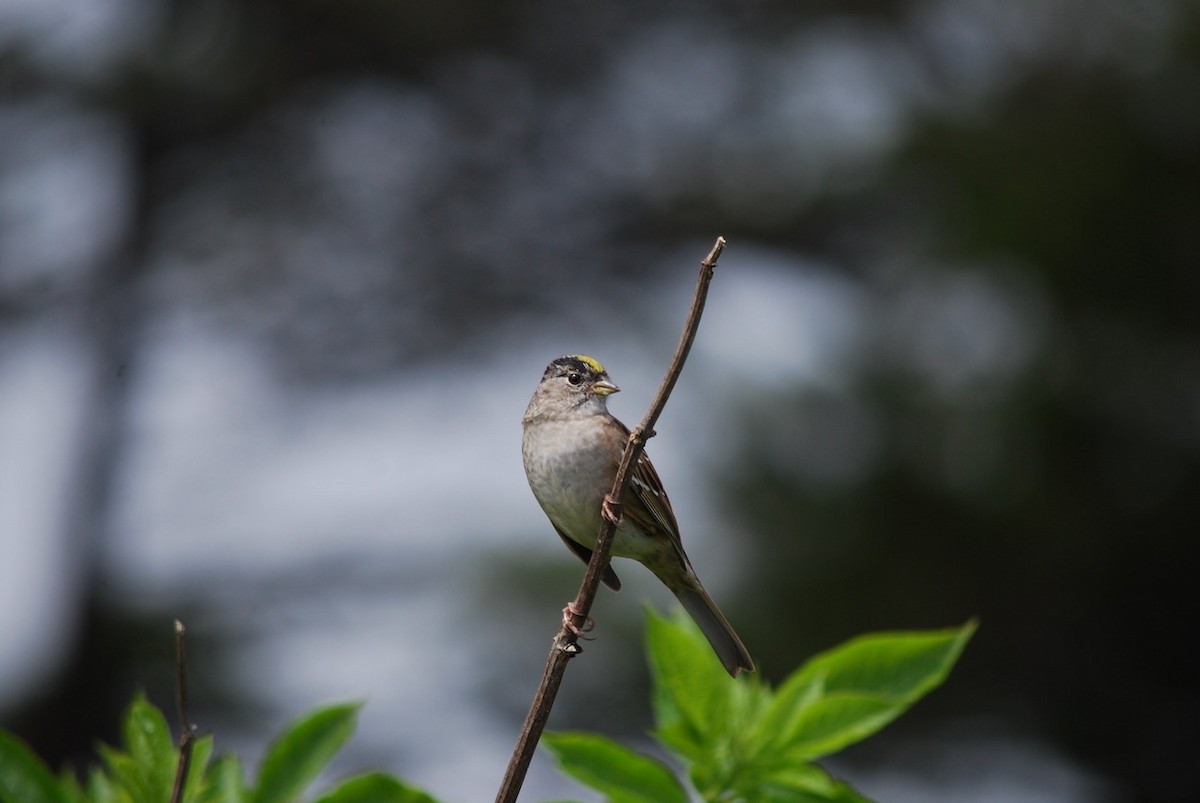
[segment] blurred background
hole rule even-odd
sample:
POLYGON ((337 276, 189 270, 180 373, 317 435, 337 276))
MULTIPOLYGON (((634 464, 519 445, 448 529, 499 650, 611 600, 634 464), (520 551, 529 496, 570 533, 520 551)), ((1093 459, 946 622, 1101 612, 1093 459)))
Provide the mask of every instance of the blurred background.
MULTIPOLYGON (((651 445, 699 572, 773 682, 816 653, 864 631, 952 626, 978 615, 983 625, 947 684, 891 728, 829 765, 880 801, 1188 801, 1200 799, 1195 722, 1200 715, 1193 593, 1200 478, 1200 6, 1185 0, 913 0, 909 2, 507 2, 0 0, 0 720, 53 762, 90 763, 136 688, 173 713, 173 616, 189 624, 193 720, 254 766, 269 736, 302 711, 331 700, 366 699, 359 730, 336 768, 384 768, 455 801, 492 800, 561 614, 584 569, 560 544, 527 490, 519 457, 520 415, 548 360, 579 351, 601 358, 623 390, 611 407, 628 422, 642 417, 675 344, 699 263, 719 233, 729 239, 694 351, 651 445)), ((599 598, 597 638, 570 670, 550 727, 594 728, 649 748, 641 605, 669 603, 645 570, 623 565, 624 592, 599 598)), ((539 757, 524 795, 531 800, 580 794, 539 757)))

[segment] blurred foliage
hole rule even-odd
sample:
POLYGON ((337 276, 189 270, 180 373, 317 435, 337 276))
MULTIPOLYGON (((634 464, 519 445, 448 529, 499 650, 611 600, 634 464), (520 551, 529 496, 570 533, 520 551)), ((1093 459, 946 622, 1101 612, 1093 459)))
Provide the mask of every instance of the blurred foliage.
MULTIPOLYGON (((58 779, 28 747, 7 732, 0 731, 0 802, 11 803, 167 803, 174 793, 183 749, 173 743, 164 715, 139 693, 122 716, 123 750, 102 745, 99 750, 104 765, 92 767, 82 785, 69 767, 58 779)), ((244 770, 237 756, 224 754, 211 761, 214 744, 212 735, 195 738, 189 749, 181 803, 286 803, 299 799, 353 732, 358 705, 337 705, 319 709, 300 717, 277 736, 268 749, 255 782, 247 784, 244 770)), ((366 773, 340 782, 314 799, 324 803, 435 803, 433 797, 380 773, 366 773)))

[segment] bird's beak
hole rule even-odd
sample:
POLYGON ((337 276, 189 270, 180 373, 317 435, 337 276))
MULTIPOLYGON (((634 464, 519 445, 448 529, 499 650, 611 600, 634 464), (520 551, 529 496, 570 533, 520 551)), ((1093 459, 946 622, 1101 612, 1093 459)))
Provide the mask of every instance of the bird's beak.
POLYGON ((620 388, 614 384, 606 380, 601 380, 596 382, 592 386, 592 391, 598 395, 605 397, 620 391, 620 388))

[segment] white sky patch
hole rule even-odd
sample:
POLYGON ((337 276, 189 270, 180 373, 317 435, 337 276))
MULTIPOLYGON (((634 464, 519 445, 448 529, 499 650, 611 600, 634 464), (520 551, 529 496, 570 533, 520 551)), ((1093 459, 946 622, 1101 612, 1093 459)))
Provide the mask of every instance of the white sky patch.
POLYGON ((709 300, 695 350, 707 364, 703 372, 715 384, 773 388, 790 387, 802 382, 823 386, 836 386, 853 374, 861 342, 866 305, 862 289, 849 279, 821 265, 798 263, 794 255, 742 249, 723 258, 716 281, 720 285, 709 300))
POLYGON ((0 680, 0 706, 27 693, 61 657, 78 606, 75 598, 77 563, 65 538, 70 506, 72 468, 81 440, 81 423, 87 398, 87 373, 76 348, 63 333, 41 330, 9 338, 0 353, 0 680))

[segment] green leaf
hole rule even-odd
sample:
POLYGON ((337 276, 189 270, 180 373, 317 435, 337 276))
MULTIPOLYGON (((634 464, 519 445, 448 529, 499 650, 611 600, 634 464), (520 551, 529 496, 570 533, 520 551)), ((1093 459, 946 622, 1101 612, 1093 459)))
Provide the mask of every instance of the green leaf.
POLYGON ((765 716, 761 728, 777 734, 776 746, 793 759, 810 759, 830 754, 877 732, 931 690, 942 683, 978 625, 973 620, 960 628, 937 631, 876 634, 860 637, 810 660, 784 684, 765 716))
MULTIPOLYGON (((723 793, 740 788, 751 782, 758 765, 763 741, 756 724, 762 719, 764 710, 771 704, 772 693, 755 675, 734 682, 728 681, 731 693, 727 699, 726 716, 722 717, 721 727, 710 731, 702 752, 692 759, 689 768, 689 777, 703 799, 724 800, 723 793)), ((742 799, 752 799, 754 795, 747 795, 742 799)))
POLYGON ((916 699, 942 682, 977 628, 977 621, 971 620, 961 627, 938 630, 871 634, 856 638, 837 648, 812 658, 801 670, 802 674, 823 677, 826 691, 832 693, 846 691, 868 691, 892 699, 916 699))
POLYGON ((604 737, 585 733, 543 733, 542 742, 554 755, 562 770, 585 785, 605 794, 609 800, 619 803, 687 803, 688 796, 670 769, 659 761, 637 753, 604 737))
POLYGON ((77 777, 73 768, 68 765, 59 771, 58 780, 60 790, 65 799, 73 803, 91 803, 88 798, 77 777))
POLYGON ((735 684, 712 655, 710 647, 695 625, 681 613, 674 621, 660 617, 647 608, 647 646, 653 684, 653 702, 656 724, 655 734, 665 744, 688 759, 695 760, 704 753, 712 732, 721 732, 728 724, 731 698, 735 684))
POLYGON ((69 799, 57 780, 46 766, 25 743, 5 731, 0 731, 0 803, 68 803, 69 799))
POLYGON ((345 781, 318 798, 314 803, 437 803, 436 799, 423 791, 409 786, 390 776, 380 773, 368 773, 345 781))
POLYGON ((94 803, 133 803, 133 797, 127 792, 115 781, 109 777, 101 767, 93 766, 89 771, 87 786, 87 798, 94 803))
POLYGON ((237 757, 232 755, 222 755, 212 765, 205 774, 205 780, 201 799, 202 803, 245 803, 251 800, 251 794, 245 785, 243 769, 237 757))
POLYGON ((195 803, 203 799, 203 795, 206 785, 206 771, 213 749, 213 738, 210 734, 193 740, 187 776, 184 787, 184 803, 195 803))
POLYGON ((320 772, 353 732, 355 716, 361 704, 342 704, 319 710, 296 721, 268 748, 260 770, 257 790, 253 798, 256 803, 287 803, 298 797, 320 772))
POLYGON ((157 799, 151 797, 141 768, 131 756, 101 743, 97 747, 97 751, 108 769, 108 779, 111 783, 111 794, 114 800, 152 801, 157 799))
POLYGON ((869 803, 869 801, 848 785, 832 778, 819 766, 811 764, 799 764, 780 769, 760 781, 752 798, 763 803, 869 803))
POLYGON ((122 724, 122 733, 126 748, 133 763, 133 771, 137 774, 144 797, 139 799, 149 801, 168 801, 174 784, 178 755, 165 719, 161 712, 147 700, 143 694, 138 693, 126 711, 122 724))

